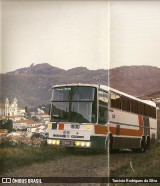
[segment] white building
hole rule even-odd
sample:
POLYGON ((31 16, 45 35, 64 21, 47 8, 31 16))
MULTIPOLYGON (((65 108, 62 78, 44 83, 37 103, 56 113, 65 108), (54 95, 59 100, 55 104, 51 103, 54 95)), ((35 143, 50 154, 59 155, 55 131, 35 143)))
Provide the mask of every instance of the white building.
POLYGON ((22 108, 18 107, 17 114, 19 116, 25 116, 26 113, 24 108, 22 108))
POLYGON ((15 119, 15 117, 19 117, 20 119, 22 119, 20 118, 25 116, 25 108, 22 108, 18 107, 17 103, 17 99, 15 97, 14 100, 10 103, 7 97, 5 100, 5 104, 1 103, 0 104, 0 116, 8 117, 14 120, 18 120, 17 119, 17 118, 15 119))
POLYGON ((32 129, 32 127, 35 128, 36 128, 41 125, 40 123, 32 120, 19 120, 21 121, 17 121, 13 122, 13 128, 17 130, 18 129, 23 130, 21 129, 26 129, 29 130, 27 129, 31 127, 32 129))
POLYGON ((18 107, 17 103, 17 99, 15 97, 12 103, 10 105, 8 98, 6 98, 5 103, 5 116, 16 116, 17 114, 18 107))
POLYGON ((48 124, 48 123, 50 120, 50 116, 48 114, 42 113, 31 113, 31 117, 36 117, 40 122, 44 124, 48 124))
POLYGON ((1 103, 0 104, 0 116, 4 116, 5 114, 5 104, 1 103))
POLYGON ((46 126, 41 126, 37 127, 37 128, 35 132, 38 133, 47 133, 48 131, 47 132, 48 127, 46 126))

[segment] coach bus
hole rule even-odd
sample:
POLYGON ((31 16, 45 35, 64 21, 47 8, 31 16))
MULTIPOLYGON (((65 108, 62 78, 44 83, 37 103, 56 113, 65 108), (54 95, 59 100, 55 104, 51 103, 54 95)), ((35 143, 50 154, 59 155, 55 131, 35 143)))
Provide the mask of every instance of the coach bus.
POLYGON ((122 149, 130 149, 142 152, 144 152, 149 145, 151 140, 157 138, 157 111, 155 103, 151 101, 142 100, 127 94, 104 85, 80 84, 69 84, 65 85, 54 86, 52 92, 50 116, 50 123, 48 124, 48 128, 49 136, 48 134, 47 145, 65 146, 67 148, 93 148, 108 149, 109 152, 122 149))

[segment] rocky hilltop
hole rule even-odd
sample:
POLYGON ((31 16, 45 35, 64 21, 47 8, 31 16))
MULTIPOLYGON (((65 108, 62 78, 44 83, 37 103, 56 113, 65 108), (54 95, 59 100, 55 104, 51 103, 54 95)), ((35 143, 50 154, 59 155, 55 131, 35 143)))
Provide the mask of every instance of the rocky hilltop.
POLYGON ((112 87, 127 93, 136 96, 140 96, 149 95, 160 91, 160 68, 149 66, 124 66, 108 70, 102 69, 94 70, 90 70, 84 67, 79 67, 67 70, 61 69, 50 65, 46 63, 34 65, 33 64, 29 67, 18 69, 14 71, 4 74, 0 74, 1 86, 0 97, 2 101, 7 97, 12 100, 16 95, 20 105, 35 107, 39 105, 46 104, 50 102, 52 86, 56 84, 77 83, 88 83, 101 84, 108 85, 112 87))

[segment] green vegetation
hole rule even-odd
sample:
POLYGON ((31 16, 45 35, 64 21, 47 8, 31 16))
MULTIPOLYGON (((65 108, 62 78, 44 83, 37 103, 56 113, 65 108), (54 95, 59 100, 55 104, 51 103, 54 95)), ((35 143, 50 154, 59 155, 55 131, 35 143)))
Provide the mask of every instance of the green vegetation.
POLYGON ((7 132, 15 131, 13 128, 13 124, 12 120, 9 119, 5 121, 1 120, 0 121, 0 129, 6 129, 9 131, 7 132))
MULTIPOLYGON (((146 151, 148 152, 142 153, 135 153, 132 155, 131 153, 131 161, 127 164, 111 172, 111 177, 146 177, 144 178, 151 177, 159 177, 160 173, 160 143, 156 142, 154 143, 152 143, 149 150, 146 151)), ((130 186, 136 184, 134 183, 129 183, 130 186)), ((142 183, 138 183, 135 185, 142 185, 142 183)), ((118 184, 120 186, 124 184, 118 184)), ((151 183, 148 185, 152 185, 151 183)), ((125 185, 127 185, 126 183, 125 185)))
POLYGON ((64 156, 65 156, 65 150, 57 147, 48 146, 36 147, 28 147, 20 146, 18 147, 6 147, 0 148, 0 175, 4 174, 4 173, 12 170, 12 171, 19 167, 21 167, 29 165, 33 163, 37 163, 44 162, 52 160, 55 160, 56 158, 60 158, 64 156))

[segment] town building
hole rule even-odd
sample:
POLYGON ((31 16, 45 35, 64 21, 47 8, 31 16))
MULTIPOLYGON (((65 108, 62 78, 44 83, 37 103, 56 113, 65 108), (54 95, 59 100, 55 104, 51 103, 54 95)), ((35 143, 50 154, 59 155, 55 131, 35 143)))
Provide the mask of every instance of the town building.
POLYGON ((17 103, 17 99, 15 97, 12 103, 10 105, 8 98, 6 98, 5 103, 5 116, 16 116, 17 114, 18 107, 17 103))
POLYGON ((32 112, 31 115, 32 118, 36 118, 37 120, 45 125, 46 123, 47 125, 50 120, 50 116, 48 114, 42 113, 36 113, 32 112))
POLYGON ((0 104, 0 116, 4 116, 5 114, 5 104, 1 103, 0 104))
POLYGON ((20 129, 18 130, 23 130, 28 128, 33 127, 36 129, 37 127, 41 125, 39 122, 32 120, 28 120, 24 119, 22 120, 13 122, 13 128, 17 130, 20 129))
POLYGON ((15 97, 12 102, 9 102, 9 100, 7 97, 5 100, 5 103, 0 103, 0 116, 7 117, 12 118, 10 119, 17 117, 18 119, 18 116, 24 117, 25 115, 25 108, 18 107, 17 100, 15 97))

